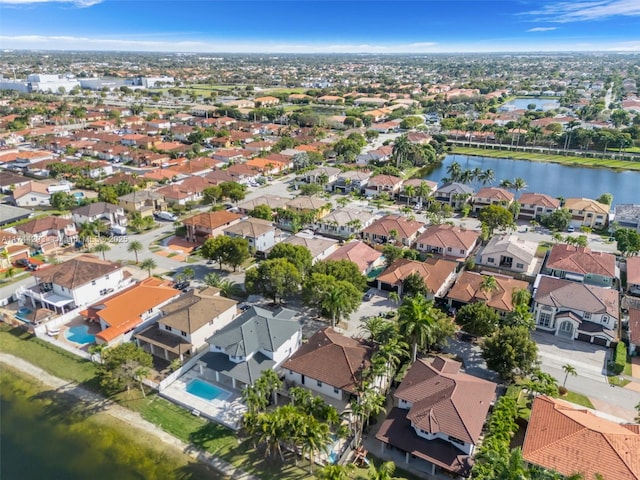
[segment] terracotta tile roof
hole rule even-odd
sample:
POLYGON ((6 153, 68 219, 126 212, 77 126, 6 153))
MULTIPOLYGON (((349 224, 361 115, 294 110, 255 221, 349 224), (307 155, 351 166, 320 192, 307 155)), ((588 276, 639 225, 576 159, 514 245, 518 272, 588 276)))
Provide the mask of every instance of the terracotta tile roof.
POLYGON ((348 260, 356 264, 361 272, 366 271, 370 266, 372 264, 382 256, 382 253, 374 249, 360 241, 354 241, 344 245, 326 258, 326 260, 336 261, 343 260, 348 260))
POLYGON ((610 206, 596 201, 592 199, 584 198, 567 198, 565 202, 564 207, 570 210, 583 210, 605 215, 609 214, 610 206))
POLYGON ((231 236, 240 236, 244 238, 257 238, 268 232, 273 231, 276 229, 272 222, 257 218, 248 218, 225 229, 225 233, 229 233, 234 234, 231 236))
POLYGON ((440 433, 473 444, 477 443, 491 403, 494 399, 497 384, 460 372, 461 363, 442 357, 435 357, 431 363, 424 359, 418 359, 411 367, 393 397, 413 404, 406 416, 415 426, 429 433, 435 434, 440 433))
POLYGON ((544 305, 548 305, 557 308, 563 308, 592 313, 606 313, 612 317, 618 319, 619 317, 619 295, 617 291, 613 289, 605 288, 547 276, 541 276, 534 298, 535 302, 544 305))
POLYGON ((382 185, 383 186, 394 186, 402 182, 401 178, 389 175, 376 175, 378 176, 371 177, 368 183, 368 186, 382 185))
POLYGON ((52 265, 42 270, 39 270, 32 273, 34 277, 39 278, 41 283, 52 283, 70 289, 75 289, 103 276, 122 269, 122 266, 108 261, 104 261, 93 255, 82 255, 75 258, 56 265, 52 265))
POLYGON ((223 210, 218 211, 201 213, 188 218, 182 222, 186 225, 192 225, 198 227, 202 227, 213 230, 236 220, 243 218, 241 215, 223 210))
POLYGON ((325 208, 330 205, 326 200, 317 197, 309 196, 301 196, 293 199, 287 202, 287 207, 291 209, 300 210, 320 210, 325 208))
POLYGON ((628 323, 629 327, 628 333, 630 342, 636 345, 640 344, 640 308, 629 307, 628 311, 629 319, 628 323))
POLYGON ((436 247, 442 247, 445 251, 449 247, 459 250, 461 249, 468 250, 476 243, 480 235, 478 231, 464 229, 456 226, 446 225, 433 225, 429 227, 416 239, 416 243, 436 247))
POLYGON ((409 275, 413 273, 418 273, 424 280, 429 292, 434 293, 438 292, 449 277, 457 268, 457 262, 434 258, 428 258, 423 262, 406 259, 397 259, 376 279, 381 282, 393 285, 401 282, 409 275))
POLYGON ((447 298, 465 303, 469 303, 477 301, 483 301, 489 306, 495 309, 508 312, 513 310, 512 297, 513 290, 518 289, 528 289, 529 285, 527 282, 518 280, 508 277, 494 275, 497 285, 497 289, 489 292, 481 290, 481 285, 485 276, 475 272, 464 271, 457 279, 454 285, 447 295, 447 298))
POLYGON ((626 261, 627 267, 627 284, 633 284, 640 285, 640 257, 627 257, 626 261))
POLYGON ((33 193, 38 193, 42 195, 49 196, 48 188, 45 184, 35 181, 29 181, 28 183, 17 185, 12 193, 13 198, 16 199, 22 198, 24 196, 33 193))
POLYGON ((401 215, 388 215, 375 221, 368 227, 363 230, 363 233, 373 235, 389 236, 389 232, 392 230, 396 230, 399 238, 409 238, 418 232, 418 230, 424 226, 424 224, 414 220, 410 220, 401 215))
POLYGON ((560 208, 560 201, 557 199, 545 194, 537 193, 523 193, 519 198, 519 203, 523 205, 538 205, 543 206, 547 208, 560 208))
POLYGON ((306 376, 351 393, 356 393, 356 384, 360 381, 361 369, 369 367, 373 348, 362 340, 354 339, 340 334, 328 327, 318 331, 304 344, 281 366, 284 370, 288 369, 306 376))
POLYGON ((546 268, 582 274, 586 274, 590 273, 612 278, 616 276, 616 263, 615 256, 611 254, 603 252, 594 252, 587 247, 580 247, 563 244, 553 245, 546 263, 546 268))
POLYGON ((514 198, 514 194, 504 189, 495 187, 482 187, 474 196, 474 198, 487 198, 493 200, 511 202, 514 198))
POLYGON ((15 227, 18 231, 31 234, 36 234, 47 231, 54 230, 63 230, 70 226, 74 225, 74 221, 65 218, 54 216, 50 216, 48 217, 41 217, 19 225, 15 227))
POLYGON ((526 461, 555 471, 566 476, 578 473, 584 474, 584 478, 595 478, 598 473, 608 480, 625 480, 640 479, 640 435, 634 426, 628 427, 599 417, 585 409, 576 408, 565 402, 545 396, 538 396, 534 401, 522 451, 523 457, 526 461))
POLYGON ((235 315, 237 302, 233 300, 217 295, 211 295, 212 291, 206 289, 201 292, 191 291, 162 308, 164 316, 158 322, 176 329, 190 333, 195 332, 208 323, 222 314, 232 309, 235 315))

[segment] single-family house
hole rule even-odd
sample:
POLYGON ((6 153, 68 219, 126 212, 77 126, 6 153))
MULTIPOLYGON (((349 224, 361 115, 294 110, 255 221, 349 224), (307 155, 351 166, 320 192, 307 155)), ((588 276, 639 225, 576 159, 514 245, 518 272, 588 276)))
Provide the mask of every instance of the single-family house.
POLYGON ((454 182, 441 185, 435 192, 432 198, 442 204, 447 204, 455 208, 459 208, 466 203, 469 202, 474 192, 472 188, 465 184, 454 182))
POLYGON ((62 217, 51 216, 36 218, 14 227, 26 244, 33 245, 39 247, 44 251, 49 251, 66 243, 74 242, 78 232, 73 221, 62 217))
POLYGON ((243 238, 247 240, 250 249, 262 254, 273 247, 276 243, 276 228, 272 222, 257 218, 249 217, 224 229, 224 234, 233 238, 243 238))
POLYGON ((477 213, 486 206, 493 205, 499 205, 507 207, 514 201, 514 194, 504 189, 496 187, 484 187, 472 196, 473 210, 476 214, 477 213))
POLYGON ((207 346, 207 340, 213 335, 231 323, 237 314, 237 302, 219 295, 220 291, 216 288, 209 287, 200 291, 192 290, 165 305, 161 309, 161 316, 151 325, 145 329, 138 332, 135 336, 137 344, 154 355, 169 361, 178 358, 182 361, 207 346))
POLYGON ((3 171, 0 177, 0 192, 7 194, 11 194, 15 189, 21 186, 28 184, 31 180, 30 178, 8 171, 3 171))
POLYGON ((136 190, 131 193, 118 197, 118 205, 122 207, 126 212, 133 213, 139 213, 143 217, 153 216, 154 212, 159 211, 167 210, 167 203, 162 194, 147 190, 136 190))
POLYGON ((313 263, 324 260, 338 249, 340 245, 338 241, 336 240, 311 235, 307 235, 300 231, 298 234, 288 237, 283 243, 302 246, 306 248, 311 254, 313 263))
POLYGON ((640 354, 640 303, 634 303, 634 305, 628 307, 628 328, 629 350, 629 355, 636 355, 640 354))
POLYGON ((640 233, 640 204, 621 204, 615 206, 615 215, 614 219, 620 228, 630 228, 640 233))
POLYGON ((48 186, 43 183, 36 181, 30 181, 27 183, 18 185, 11 194, 12 201, 16 206, 21 207, 50 206, 50 202, 51 194, 48 189, 48 186))
POLYGON ((560 200, 545 194, 537 193, 524 193, 519 197, 520 209, 518 218, 522 220, 533 220, 540 221, 545 216, 549 215, 560 208, 560 200))
POLYGON ((475 449, 480 441, 486 417, 495 398, 497 384, 460 372, 461 362, 439 356, 432 359, 418 359, 410 368, 394 394, 394 406, 378 430, 376 437, 382 444, 382 449, 391 448, 404 453, 406 463, 422 462, 421 470, 425 469, 433 475, 441 473, 458 478, 469 474, 475 449))
POLYGON ((403 282, 408 276, 413 274, 417 274, 423 279, 428 292, 426 297, 429 301, 435 298, 443 298, 448 290, 454 282, 458 265, 456 262, 435 258, 428 258, 423 262, 403 258, 399 258, 392 263, 377 279, 379 289, 389 291, 395 291, 400 295, 404 295, 403 282))
POLYGON ((217 332, 207 340, 210 350, 200 360, 214 375, 216 382, 223 384, 231 384, 231 387, 238 390, 255 382, 264 370, 276 369, 284 362, 300 347, 302 339, 301 325, 295 318, 296 312, 280 307, 270 311, 261 307, 253 306, 234 319, 231 323, 217 332))
POLYGON ((90 322, 96 322, 100 324, 101 331, 96 334, 96 343, 112 346, 131 340, 134 332, 147 326, 150 322, 154 322, 159 314, 162 307, 180 295, 180 291, 173 288, 165 281, 154 277, 150 277, 122 291, 108 297, 90 306, 79 313, 90 322))
POLYGON ((618 423, 609 418, 604 418, 594 411, 561 400, 542 395, 534 399, 522 449, 522 457, 526 462, 567 477, 580 473, 583 478, 603 478, 609 480, 640 480, 640 463, 637 458, 640 447, 640 424, 618 423))
POLYGON ((351 170, 338 174, 336 182, 334 186, 334 192, 347 193, 354 191, 359 192, 363 191, 363 190, 371 176, 371 172, 367 171, 351 170))
POLYGON ((312 196, 299 196, 287 202, 286 205, 287 209, 300 214, 313 214, 314 219, 317 220, 321 219, 329 213, 331 209, 331 203, 323 199, 312 196))
POLYGON ((299 386, 333 399, 345 402, 358 395, 358 390, 365 369, 369 368, 374 350, 372 345, 366 341, 345 336, 328 327, 318 331, 299 347, 287 361, 282 364, 282 369, 287 386, 299 386))
POLYGON ((285 208, 287 202, 291 200, 288 198, 271 195, 264 195, 243 201, 237 204, 236 208, 240 214, 248 214, 254 210, 258 205, 266 205, 273 211, 279 208, 285 208))
POLYGON ((500 315, 504 315, 514 310, 512 298, 514 290, 529 289, 528 282, 517 280, 507 276, 501 275, 491 275, 495 280, 495 288, 486 288, 485 279, 489 276, 478 273, 469 271, 465 271, 458 276, 455 283, 449 292, 446 297, 450 306, 457 308, 463 305, 480 301, 485 303, 490 307, 497 311, 500 315))
POLYGON ((450 225, 443 224, 428 226, 423 233, 416 239, 415 248, 419 251, 425 253, 436 254, 457 259, 463 259, 470 255, 475 248, 480 236, 480 232, 450 225))
POLYGON ((619 278, 619 272, 614 255, 604 252, 594 252, 589 248, 563 244, 557 244, 552 247, 547 256, 542 272, 547 275, 604 287, 614 287, 615 278, 619 278))
POLYGON ((35 213, 32 210, 11 205, 3 204, 0 210, 0 227, 5 225, 29 218, 35 213))
POLYGON ((386 243, 390 241, 397 241, 408 247, 412 245, 422 230, 424 224, 414 220, 410 220, 401 215, 387 215, 375 221, 363 230, 363 239, 371 244, 378 243, 386 243))
POLYGON ((362 274, 367 275, 376 269, 384 266, 384 258, 381 252, 377 251, 361 241, 353 241, 343 245, 326 258, 326 260, 334 261, 347 260, 356 264, 362 274))
POLYGON ((514 235, 499 235, 491 238, 485 247, 479 252, 476 263, 482 265, 498 269, 525 274, 529 276, 535 276, 538 272, 541 266, 541 260, 535 256, 538 247, 538 243, 520 238, 514 235))
POLYGON ((401 202, 419 204, 421 207, 423 203, 427 203, 429 199, 434 193, 438 186, 436 182, 418 178, 415 178, 404 181, 401 191, 398 196, 398 200, 401 202))
POLYGON ((72 218, 76 225, 80 225, 84 223, 99 221, 105 223, 107 227, 118 226, 127 226, 128 221, 123 207, 105 202, 95 202, 77 208, 72 211, 72 218))
POLYGON ((620 316, 619 309, 619 295, 617 291, 609 288, 604 288, 552 277, 540 275, 534 284, 533 308, 534 316, 537 328, 565 338, 574 339, 607 346, 618 337, 615 331, 620 316))
POLYGON ((376 218, 370 210, 362 210, 346 207, 333 211, 318 221, 319 226, 317 233, 327 236, 345 238, 357 235, 363 229, 371 225, 376 218))
POLYGON ((22 304, 29 302, 33 308, 46 308, 55 312, 64 313, 75 308, 90 304, 105 296, 120 290, 132 284, 132 277, 125 271, 121 265, 108 261, 104 261, 93 255, 81 255, 59 264, 51 265, 36 271, 32 275, 37 284, 31 288, 19 287, 16 294, 22 304))
POLYGON ((364 189, 365 196, 376 196, 384 192, 386 192, 392 199, 400 190, 403 182, 402 178, 389 175, 377 175, 369 179, 364 189))
POLYGON ((632 295, 636 295, 640 296, 640 257, 634 256, 632 257, 627 257, 626 262, 627 284, 627 292, 632 295))
POLYGON ((208 238, 215 237, 224 234, 225 229, 240 222, 243 217, 243 215, 223 210, 211 212, 204 212, 193 216, 183 220, 183 224, 186 228, 186 240, 191 242, 202 243, 208 238))
POLYGON ((564 208, 568 209, 572 216, 571 225, 575 227, 584 226, 595 229, 602 229, 608 227, 610 206, 588 198, 566 198, 564 208))
POLYGON ((339 168, 325 166, 323 167, 319 167, 305 173, 303 179, 310 184, 318 184, 323 186, 326 191, 332 191, 335 184, 341 171, 339 168))
POLYGON ((269 96, 265 96, 263 97, 258 97, 254 99, 255 104, 260 107, 266 107, 276 105, 280 103, 280 101, 277 97, 269 96))

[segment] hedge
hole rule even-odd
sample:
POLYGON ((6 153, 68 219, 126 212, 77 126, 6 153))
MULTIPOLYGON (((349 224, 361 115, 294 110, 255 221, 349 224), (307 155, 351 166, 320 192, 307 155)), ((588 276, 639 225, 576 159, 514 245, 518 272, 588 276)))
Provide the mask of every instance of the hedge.
POLYGON ((626 345, 622 342, 618 342, 617 346, 616 346, 614 362, 613 369, 614 374, 618 375, 622 373, 624 370, 626 363, 627 354, 627 350, 626 345))

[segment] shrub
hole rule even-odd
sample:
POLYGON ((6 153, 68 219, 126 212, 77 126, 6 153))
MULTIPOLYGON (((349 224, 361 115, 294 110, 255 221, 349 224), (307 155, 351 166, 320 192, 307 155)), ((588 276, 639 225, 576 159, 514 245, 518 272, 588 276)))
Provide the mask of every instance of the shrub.
POLYGON ((619 342, 616 347, 613 368, 613 373, 617 375, 621 374, 624 370, 626 363, 627 351, 626 346, 623 342, 619 342))
POLYGON ((558 388, 558 392, 560 396, 563 396, 567 394, 568 393, 568 389, 567 388, 563 386, 559 386, 558 388))

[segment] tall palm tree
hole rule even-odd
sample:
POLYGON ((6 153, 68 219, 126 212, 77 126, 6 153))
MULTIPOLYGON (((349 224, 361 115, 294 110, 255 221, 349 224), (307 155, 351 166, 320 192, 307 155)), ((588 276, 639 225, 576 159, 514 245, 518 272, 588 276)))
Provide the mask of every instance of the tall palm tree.
POLYGON ((398 167, 408 159, 411 149, 411 143, 408 139, 407 135, 403 135, 395 140, 392 150, 392 155, 396 161, 396 167, 398 167))
POLYGON ((562 368, 565 373, 565 377, 562 386, 565 387, 566 383, 567 380, 569 375, 573 376, 577 376, 577 371, 575 367, 570 364, 566 364, 562 366, 562 368))
POLYGON ((447 167, 447 168, 446 172, 452 182, 456 182, 459 181, 462 174, 462 168, 458 162, 454 161, 447 167))
POLYGON ((148 271, 148 276, 150 277, 153 269, 157 268, 157 264, 154 259, 150 258, 146 258, 141 262, 140 267, 140 268, 148 271))
POLYGON ((332 464, 327 464, 315 473, 315 477, 320 480, 350 480, 352 477, 352 473, 355 467, 351 464, 342 465, 332 464))
POLYGON ((411 297, 406 297, 398 310, 399 314, 398 325, 399 331, 401 335, 412 347, 412 362, 416 361, 418 349, 424 348, 429 340, 430 334, 434 324, 434 317, 432 313, 433 306, 433 302, 429 302, 421 295, 411 297))
POLYGON ((523 190, 527 188, 527 186, 526 182, 523 178, 519 177, 518 177, 513 180, 512 188, 514 189, 516 196, 520 190, 523 190))
POLYGON ((495 180, 495 172, 491 169, 487 169, 486 171, 485 169, 479 179, 482 183, 484 185, 490 184, 494 182, 495 180))
POLYGON ((396 304, 399 304, 401 299, 400 295, 397 292, 393 291, 394 292, 390 292, 388 296, 389 300, 396 304))
POLYGON ((321 308, 329 314, 332 321, 331 326, 335 327, 336 323, 336 319, 340 320, 340 318, 346 310, 347 306, 346 292, 337 285, 333 285, 326 293, 321 303, 321 308))
POLYGON ((300 441, 300 445, 303 455, 306 453, 309 457, 309 470, 311 474, 315 460, 315 455, 320 451, 325 450, 332 440, 331 436, 331 432, 328 424, 320 422, 312 416, 308 416, 306 420, 302 424, 301 431, 296 434, 297 439, 300 441))
POLYGON ((101 242, 96 245, 93 250, 96 252, 102 253, 103 258, 106 262, 106 252, 111 250, 111 247, 105 242, 101 242))
POLYGON ((361 332, 367 336, 372 342, 381 344, 385 343, 397 335, 396 327, 394 323, 379 316, 374 316, 366 319, 362 322, 359 328, 361 332))
POLYGON ((528 132, 528 136, 532 137, 533 148, 534 146, 535 148, 537 139, 543 134, 543 131, 542 127, 538 126, 533 126, 531 127, 530 127, 528 132))
POLYGON ((138 257, 138 253, 143 250, 143 246, 141 242, 136 240, 128 244, 127 250, 129 252, 133 252, 135 255, 135 263, 138 264, 139 262, 138 257))
POLYGON ((420 199, 420 203, 424 203, 429 196, 431 192, 431 188, 427 183, 423 181, 418 185, 416 189, 416 193, 420 199))
POLYGON ((500 182, 499 186, 508 190, 513 188, 513 184, 511 180, 507 179, 505 179, 500 182))
POLYGON ((368 480, 394 480, 398 477, 394 477, 393 474, 395 472, 396 466, 393 461, 388 461, 383 463, 376 468, 376 466, 372 464, 369 465, 369 469, 367 475, 368 480))
POLYGON ((416 193, 416 188, 412 185, 408 185, 404 187, 405 196, 406 194, 407 198, 407 204, 408 206, 411 200, 415 195, 416 193))

